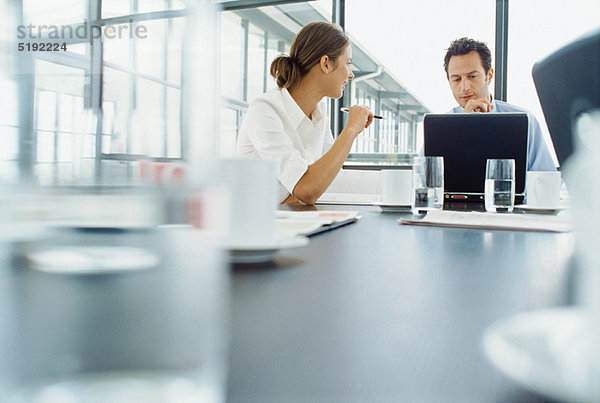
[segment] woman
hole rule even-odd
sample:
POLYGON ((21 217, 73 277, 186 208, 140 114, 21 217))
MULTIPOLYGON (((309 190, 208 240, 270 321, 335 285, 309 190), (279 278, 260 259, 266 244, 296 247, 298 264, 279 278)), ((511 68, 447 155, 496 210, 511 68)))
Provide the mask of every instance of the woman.
POLYGON ((250 104, 239 134, 236 150, 237 155, 243 157, 255 157, 278 160, 279 195, 281 202, 286 203, 300 201, 307 204, 314 204, 331 183, 341 169, 356 136, 372 123, 373 115, 367 106, 351 106, 349 113, 348 123, 335 141, 332 136, 324 97, 340 98, 348 81, 354 77, 350 67, 352 55, 349 39, 339 26, 330 23, 316 22, 307 25, 296 35, 292 43, 289 56, 281 55, 272 62, 270 72, 276 79, 278 87, 260 96, 250 104))

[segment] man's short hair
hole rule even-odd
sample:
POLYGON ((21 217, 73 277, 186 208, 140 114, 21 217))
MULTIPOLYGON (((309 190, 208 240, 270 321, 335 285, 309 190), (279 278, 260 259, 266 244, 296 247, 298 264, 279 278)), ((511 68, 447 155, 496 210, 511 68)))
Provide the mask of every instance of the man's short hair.
POLYGON ((491 70, 491 52, 486 43, 474 40, 466 37, 462 37, 451 42, 444 58, 444 68, 448 77, 448 65, 451 57, 456 56, 465 55, 475 50, 479 55, 486 75, 491 70))

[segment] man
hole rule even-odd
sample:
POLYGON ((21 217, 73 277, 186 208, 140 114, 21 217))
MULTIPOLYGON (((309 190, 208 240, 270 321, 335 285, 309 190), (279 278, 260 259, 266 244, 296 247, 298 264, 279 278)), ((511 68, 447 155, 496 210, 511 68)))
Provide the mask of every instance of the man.
POLYGON ((454 97, 459 105, 452 109, 451 113, 488 112, 526 112, 529 118, 528 139, 528 171, 555 171, 556 167, 542 134, 540 126, 536 118, 526 110, 499 100, 494 100, 488 91, 494 72, 491 66, 491 52, 485 43, 464 37, 459 39, 452 41, 444 58, 444 67, 454 97))

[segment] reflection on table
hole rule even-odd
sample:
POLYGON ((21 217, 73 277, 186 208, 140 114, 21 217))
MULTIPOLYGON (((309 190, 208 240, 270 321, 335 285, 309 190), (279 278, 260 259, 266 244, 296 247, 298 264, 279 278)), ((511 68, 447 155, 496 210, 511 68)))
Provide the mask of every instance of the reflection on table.
POLYGON ((311 238, 309 246, 279 252, 272 264, 259 266, 235 266, 233 273, 233 327, 230 361, 228 401, 528 401, 542 399, 522 389, 501 375, 485 358, 481 346, 482 333, 493 322, 519 312, 571 303, 571 258, 574 246, 574 234, 406 226, 397 224, 400 214, 382 214, 378 207, 290 205, 281 208, 297 210, 334 209, 359 210, 362 217, 358 222, 311 238))

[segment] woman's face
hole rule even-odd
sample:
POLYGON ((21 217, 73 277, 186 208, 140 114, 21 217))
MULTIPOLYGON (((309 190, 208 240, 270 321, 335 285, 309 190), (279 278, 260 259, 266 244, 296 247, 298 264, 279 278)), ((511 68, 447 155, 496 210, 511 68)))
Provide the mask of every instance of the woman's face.
POLYGON ((346 85, 350 79, 354 78, 354 75, 351 69, 352 55, 351 47, 349 44, 335 62, 333 69, 329 75, 330 80, 329 81, 330 85, 328 85, 328 92, 327 96, 331 98, 341 98, 346 85))

